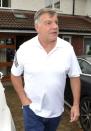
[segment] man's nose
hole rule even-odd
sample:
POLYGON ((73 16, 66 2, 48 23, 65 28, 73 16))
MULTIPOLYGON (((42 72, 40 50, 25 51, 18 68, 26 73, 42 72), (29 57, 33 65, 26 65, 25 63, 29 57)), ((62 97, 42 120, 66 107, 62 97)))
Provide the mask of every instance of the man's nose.
POLYGON ((54 28, 58 28, 58 24, 55 22, 53 22, 53 26, 54 28))

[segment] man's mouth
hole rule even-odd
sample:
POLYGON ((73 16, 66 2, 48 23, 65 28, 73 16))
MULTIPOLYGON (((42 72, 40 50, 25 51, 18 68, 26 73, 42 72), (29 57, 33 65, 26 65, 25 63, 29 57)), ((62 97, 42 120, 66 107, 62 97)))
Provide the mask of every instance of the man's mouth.
POLYGON ((58 32, 56 31, 52 32, 50 33, 52 34, 58 34, 58 32))

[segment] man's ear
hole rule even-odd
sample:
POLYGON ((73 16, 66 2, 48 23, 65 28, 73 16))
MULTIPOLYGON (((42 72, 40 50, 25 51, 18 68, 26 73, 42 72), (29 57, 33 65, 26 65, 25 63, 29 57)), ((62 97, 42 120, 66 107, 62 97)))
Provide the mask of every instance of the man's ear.
POLYGON ((35 29, 38 33, 38 26, 39 25, 35 24, 35 29))

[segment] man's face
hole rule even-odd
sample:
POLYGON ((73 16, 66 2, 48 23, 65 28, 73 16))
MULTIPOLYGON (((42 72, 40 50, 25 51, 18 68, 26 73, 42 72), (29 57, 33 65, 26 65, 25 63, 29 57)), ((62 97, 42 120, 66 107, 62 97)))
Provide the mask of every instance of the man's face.
POLYGON ((36 25, 35 24, 35 28, 39 35, 39 38, 46 41, 47 42, 56 41, 57 40, 58 32, 58 19, 56 15, 52 16, 50 14, 46 13, 41 16, 40 17, 39 23, 36 25))

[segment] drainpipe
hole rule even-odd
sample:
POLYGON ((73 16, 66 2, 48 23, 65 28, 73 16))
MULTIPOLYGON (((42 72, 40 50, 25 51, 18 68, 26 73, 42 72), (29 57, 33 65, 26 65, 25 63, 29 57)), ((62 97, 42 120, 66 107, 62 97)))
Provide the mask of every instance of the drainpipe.
POLYGON ((75 15, 75 0, 73 0, 73 10, 72 15, 75 15))
POLYGON ((52 9, 54 9, 54 0, 52 0, 52 9))

